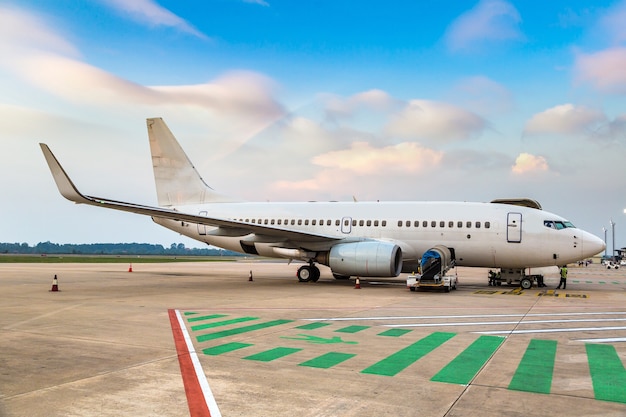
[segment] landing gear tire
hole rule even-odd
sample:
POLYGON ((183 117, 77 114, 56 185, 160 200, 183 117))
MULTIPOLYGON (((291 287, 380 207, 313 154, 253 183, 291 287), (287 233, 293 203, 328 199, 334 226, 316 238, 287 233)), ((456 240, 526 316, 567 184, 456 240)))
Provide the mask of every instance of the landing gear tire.
POLYGON ((532 281, 528 278, 524 278, 520 281, 520 285, 522 289, 530 289, 532 286, 532 281))
POLYGON ((317 282, 320 277, 320 272, 318 268, 314 265, 305 265, 298 268, 297 275, 299 282, 317 282))

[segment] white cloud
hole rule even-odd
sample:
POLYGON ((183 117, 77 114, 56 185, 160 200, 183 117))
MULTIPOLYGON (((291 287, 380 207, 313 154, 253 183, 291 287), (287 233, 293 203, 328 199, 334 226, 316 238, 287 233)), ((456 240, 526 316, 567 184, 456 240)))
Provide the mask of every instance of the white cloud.
POLYGON ((78 55, 77 49, 69 42, 53 30, 40 18, 32 13, 4 6, 0 6, 0 47, 3 52, 0 56, 0 60, 10 61, 16 58, 15 55, 22 55, 24 50, 32 51, 30 50, 46 51, 66 55, 78 55))
POLYGON ((549 170, 548 164, 546 160, 543 156, 538 156, 527 153, 522 153, 515 159, 515 164, 512 168, 512 173, 520 175, 530 173, 544 172, 549 170))
POLYGON ((576 79, 581 82, 587 82, 600 91, 607 93, 613 93, 626 94, 626 54, 626 47, 616 47, 589 54, 579 54, 576 58, 575 67, 576 79))
POLYGON ((386 92, 378 89, 374 89, 356 94, 346 98, 333 95, 325 97, 326 101, 326 112, 335 117, 349 117, 353 116, 355 112, 364 108, 382 111, 386 111, 390 110, 400 102, 396 100, 386 92))
POLYGON ((519 28, 521 18, 516 8, 508 2, 501 0, 481 0, 475 7, 457 18, 448 28, 445 37, 447 45, 452 51, 469 50, 481 47, 486 43, 524 40, 524 36, 519 28))
POLYGON ((360 174, 374 174, 384 172, 401 172, 406 173, 423 171, 438 165, 442 157, 442 153, 434 150, 425 148, 415 143, 404 142, 396 145, 379 148, 374 147, 365 142, 354 142, 350 149, 329 152, 313 158, 313 163, 326 168, 338 168, 360 174))
POLYGON ((558 134, 583 134, 594 128, 607 119, 602 112, 583 106, 577 106, 569 104, 558 105, 536 114, 527 122, 524 131, 530 134, 555 133, 558 134))
POLYGON ((602 30, 605 31, 612 42, 617 44, 626 41, 626 25, 623 23, 626 22, 626 0, 622 0, 622 1, 609 8, 599 21, 599 25, 602 30))
POLYGON ((124 15, 129 14, 131 18, 139 22, 153 26, 161 26, 172 27, 200 38, 206 39, 207 37, 186 21, 168 10, 159 5, 154 0, 101 0, 102 2, 123 13, 124 15))
POLYGON ((447 103, 425 100, 411 100, 402 111, 392 117, 386 128, 387 133, 403 138, 424 139, 447 141, 468 139, 481 133, 487 126, 486 121, 478 115, 453 105, 447 103))

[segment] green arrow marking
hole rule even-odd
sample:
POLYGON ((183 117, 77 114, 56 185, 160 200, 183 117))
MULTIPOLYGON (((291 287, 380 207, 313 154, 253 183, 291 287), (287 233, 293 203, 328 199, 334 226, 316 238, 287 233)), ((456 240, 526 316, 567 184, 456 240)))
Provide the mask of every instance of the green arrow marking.
POLYGON ((358 342, 352 341, 342 341, 341 337, 335 336, 331 338, 326 338, 310 335, 302 334, 298 334, 299 337, 288 337, 286 336, 280 337, 284 339, 299 340, 307 341, 308 343, 319 344, 336 344, 340 343, 347 344, 358 344, 358 342))

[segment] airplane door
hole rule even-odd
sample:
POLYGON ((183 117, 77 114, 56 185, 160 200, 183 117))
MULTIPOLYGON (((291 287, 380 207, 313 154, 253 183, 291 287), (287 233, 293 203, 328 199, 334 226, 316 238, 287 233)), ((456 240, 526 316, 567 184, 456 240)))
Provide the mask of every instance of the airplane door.
MULTIPOLYGON (((200 224, 197 225, 199 235, 206 235, 206 225, 200 224)), ((205 216, 209 213, 206 211, 202 211, 198 214, 201 216, 205 216)))
POLYGON ((352 222, 352 218, 350 217, 343 217, 341 221, 341 232, 345 234, 347 234, 351 233, 352 222))
POLYGON ((510 243, 520 243, 522 238, 522 213, 509 212, 507 216, 507 241, 510 243))

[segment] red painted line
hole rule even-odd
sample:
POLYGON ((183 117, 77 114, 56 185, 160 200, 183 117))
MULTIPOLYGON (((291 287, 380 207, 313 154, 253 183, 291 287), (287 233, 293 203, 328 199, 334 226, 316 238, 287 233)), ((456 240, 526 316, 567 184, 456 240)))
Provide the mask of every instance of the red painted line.
POLYGON ((168 311, 180 367, 189 409, 191 417, 211 417, 204 395, 203 391, 198 380, 194 366, 181 328, 178 321, 175 310, 169 309, 168 311))

